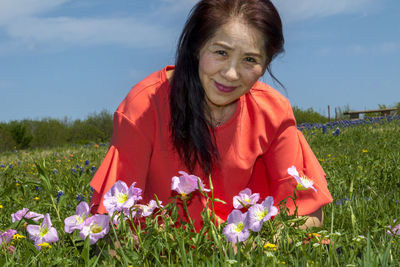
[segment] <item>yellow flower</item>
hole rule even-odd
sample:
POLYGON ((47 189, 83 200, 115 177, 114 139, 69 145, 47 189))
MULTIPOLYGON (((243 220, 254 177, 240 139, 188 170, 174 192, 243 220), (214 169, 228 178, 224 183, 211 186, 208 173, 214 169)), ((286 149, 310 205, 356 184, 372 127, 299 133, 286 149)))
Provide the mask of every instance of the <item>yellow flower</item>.
POLYGON ((362 153, 367 153, 368 151, 369 150, 363 149, 362 148, 362 153))
POLYGON ((35 197, 34 200, 37 200, 35 201, 39 200, 39 197, 35 197))
POLYGON ((51 248, 52 246, 48 243, 44 242, 39 244, 36 246, 45 247, 51 248))
POLYGON ((320 239, 321 235, 317 233, 309 233, 308 236, 309 238, 313 238, 313 237, 318 239, 319 237, 320 239))
POLYGON ((20 186, 20 184, 18 183, 16 183, 16 186, 20 186))
POLYGON ((4 206, 0 204, 0 209, 4 208, 2 207, 4 206))
POLYGON ((14 236, 13 234, 13 239, 15 240, 27 238, 24 236, 19 234, 15 234, 14 236))
POLYGON ((267 243, 264 245, 264 249, 268 249, 271 250, 276 251, 277 247, 275 244, 267 243))

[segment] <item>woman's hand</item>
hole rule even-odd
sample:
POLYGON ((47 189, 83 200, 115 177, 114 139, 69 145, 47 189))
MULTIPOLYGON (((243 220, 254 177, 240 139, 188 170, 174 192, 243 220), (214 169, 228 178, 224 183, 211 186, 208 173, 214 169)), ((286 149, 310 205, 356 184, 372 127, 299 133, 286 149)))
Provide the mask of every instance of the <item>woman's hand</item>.
POLYGON ((313 227, 322 227, 323 223, 323 213, 322 208, 321 208, 316 211, 306 216, 308 217, 308 218, 304 224, 299 227, 301 229, 307 229, 313 227))

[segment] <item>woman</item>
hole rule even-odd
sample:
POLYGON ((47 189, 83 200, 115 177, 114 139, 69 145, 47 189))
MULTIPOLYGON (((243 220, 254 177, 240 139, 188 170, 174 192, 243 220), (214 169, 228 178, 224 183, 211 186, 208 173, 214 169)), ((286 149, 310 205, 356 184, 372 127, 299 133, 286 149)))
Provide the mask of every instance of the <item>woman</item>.
MULTIPOLYGON (((297 130, 295 121, 289 101, 272 88, 258 80, 267 70, 271 75, 270 63, 283 49, 284 41, 280 16, 269 0, 202 0, 193 9, 186 23, 178 43, 176 63, 150 75, 133 88, 117 109, 114 118, 114 131, 109 151, 90 184, 94 189, 92 212, 102 213, 107 212, 102 204, 104 195, 118 179, 129 185, 136 181, 136 187, 143 189, 144 203, 154 198, 154 194, 165 203, 171 195, 171 178, 182 170, 200 177, 206 186, 211 173, 215 197, 225 200, 227 204, 215 203, 215 212, 220 219, 225 220, 232 209, 232 198, 245 188, 260 193, 261 199, 272 195, 276 204, 293 193, 297 181, 288 174, 288 168, 294 165, 299 172, 313 180, 317 192, 310 190, 297 192, 298 215, 310 215, 304 227, 322 225, 322 206, 332 201, 325 178, 325 174, 301 133, 297 130)), ((200 212, 204 206, 204 199, 198 194, 194 194, 189 204, 189 211, 198 228, 201 224, 200 212)), ((288 208, 294 213, 294 204, 288 201, 288 208)))

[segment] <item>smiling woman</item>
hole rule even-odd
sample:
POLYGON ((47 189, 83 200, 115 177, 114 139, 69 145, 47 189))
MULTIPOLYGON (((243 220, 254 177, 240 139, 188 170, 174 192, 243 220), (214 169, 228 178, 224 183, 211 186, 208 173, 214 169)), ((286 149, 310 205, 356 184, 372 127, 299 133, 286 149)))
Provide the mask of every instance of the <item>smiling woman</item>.
MULTIPOLYGON (((181 171, 198 176, 207 188, 208 175, 211 175, 214 187, 214 196, 227 202, 227 204, 215 203, 215 213, 221 219, 225 221, 232 210, 234 196, 246 188, 260 195, 261 200, 271 196, 275 205, 285 198, 292 195, 298 183, 286 171, 293 165, 301 176, 311 179, 316 190, 298 191, 296 202, 299 215, 312 215, 306 226, 319 226, 322 222, 321 207, 332 201, 325 178, 325 174, 303 136, 297 129, 289 101, 274 89, 258 80, 267 70, 271 75, 270 63, 283 49, 284 41, 280 17, 270 0, 202 0, 192 10, 178 42, 175 66, 169 66, 152 74, 136 85, 122 102, 115 113, 113 138, 107 155, 91 182, 94 192, 92 199, 92 212, 106 213, 103 201, 106 192, 119 180, 143 189, 143 200, 146 204, 156 195, 163 203, 167 203, 172 194, 170 184, 171 178, 181 171)), ((200 213, 206 203, 200 194, 194 194, 188 204, 188 208, 197 228, 202 224, 200 213)), ((291 213, 295 210, 295 203, 289 201, 287 205, 291 213)))

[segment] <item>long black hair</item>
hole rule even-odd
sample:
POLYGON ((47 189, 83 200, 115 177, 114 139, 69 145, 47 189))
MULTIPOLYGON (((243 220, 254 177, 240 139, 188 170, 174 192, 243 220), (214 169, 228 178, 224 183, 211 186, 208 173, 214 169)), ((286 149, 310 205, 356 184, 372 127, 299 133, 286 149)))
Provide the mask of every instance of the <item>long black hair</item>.
POLYGON ((218 163, 219 156, 213 128, 209 119, 210 112, 205 101, 205 94, 198 74, 200 50, 219 28, 233 18, 238 18, 242 19, 260 31, 264 36, 267 59, 266 66, 270 75, 276 80, 270 69, 270 63, 279 53, 283 52, 283 46, 284 42, 281 19, 274 5, 268 0, 200 0, 191 11, 178 41, 174 73, 171 82, 170 103, 171 117, 170 126, 172 143, 188 170, 192 173, 198 163, 205 175, 210 174, 214 164, 218 163))

